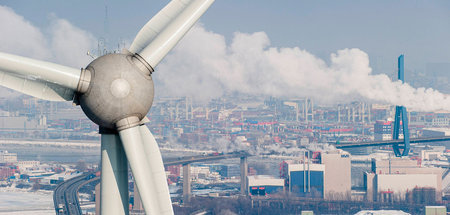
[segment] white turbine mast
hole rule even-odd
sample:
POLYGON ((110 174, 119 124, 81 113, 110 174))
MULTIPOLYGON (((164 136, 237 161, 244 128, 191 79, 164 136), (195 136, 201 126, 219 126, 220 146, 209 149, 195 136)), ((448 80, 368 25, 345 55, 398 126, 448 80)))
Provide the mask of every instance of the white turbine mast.
POLYGON ((128 198, 127 167, 129 162, 146 214, 155 215, 173 214, 173 210, 160 151, 155 139, 144 123, 148 121, 146 115, 152 105, 154 94, 153 81, 151 75, 157 65, 206 11, 215 0, 173 0, 160 11, 140 30, 128 51, 104 55, 94 60, 85 68, 80 70, 56 64, 4 53, 0 53, 0 85, 4 86, 41 99, 55 101, 71 101, 80 105, 85 114, 94 122, 100 126, 102 171, 101 180, 101 214, 116 215, 128 214, 128 198))

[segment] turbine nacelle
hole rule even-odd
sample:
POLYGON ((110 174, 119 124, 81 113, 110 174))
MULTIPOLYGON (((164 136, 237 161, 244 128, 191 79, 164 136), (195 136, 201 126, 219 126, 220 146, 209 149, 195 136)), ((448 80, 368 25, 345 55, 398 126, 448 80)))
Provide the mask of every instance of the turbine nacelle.
POLYGON ((110 54, 99 57, 90 63, 82 73, 85 81, 80 80, 79 89, 82 93, 78 94, 77 99, 83 111, 90 119, 101 127, 120 130, 132 126, 138 125, 141 120, 145 117, 152 105, 154 94, 154 87, 151 75, 151 67, 147 67, 144 60, 138 57, 140 56, 129 53, 130 54, 110 54), (126 121, 120 121, 124 119, 129 119, 126 121), (86 88, 86 82, 88 82, 88 86, 86 88))

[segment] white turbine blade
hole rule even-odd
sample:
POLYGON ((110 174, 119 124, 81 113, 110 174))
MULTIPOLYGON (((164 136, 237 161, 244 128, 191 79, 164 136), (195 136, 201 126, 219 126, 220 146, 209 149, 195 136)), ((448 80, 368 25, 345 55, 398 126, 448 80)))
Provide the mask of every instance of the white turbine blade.
POLYGON ((172 1, 161 10, 149 21, 143 26, 136 36, 134 40, 129 49, 130 52, 134 53, 138 53, 144 48, 176 17, 182 10, 186 8, 190 0, 185 0, 183 1, 177 0, 172 1))
POLYGON ((122 144, 120 138, 117 134, 109 134, 101 133, 101 174, 100 209, 102 215, 120 215, 129 214, 128 207, 128 165, 122 144))
POLYGON ((146 125, 141 125, 140 128, 141 136, 143 140, 145 153, 150 166, 152 180, 155 192, 156 190, 155 197, 158 202, 160 210, 161 208, 160 214, 164 215, 169 214, 173 214, 172 201, 171 203, 169 188, 168 189, 167 179, 161 154, 157 143, 154 137, 146 125))
POLYGON ((55 84, 49 83, 45 83, 38 80, 33 80, 15 76, 5 72, 0 71, 0 85, 20 92, 37 98, 52 101, 71 101, 74 96, 74 91, 64 87, 55 84))
POLYGON ((6 72, 17 77, 19 77, 27 79, 38 80, 44 83, 49 83, 56 84, 62 87, 67 88, 71 90, 76 91, 79 80, 80 79, 81 69, 76 69, 48 62, 36 60, 29 58, 18 56, 0 52, 0 71, 6 72))
POLYGON ((129 128, 119 131, 119 134, 128 160, 141 198, 144 209, 147 215, 156 215, 160 214, 161 209, 157 203, 156 191, 152 185, 151 178, 151 174, 148 162, 146 158, 142 139, 139 126, 129 128))
POLYGON ((170 3, 153 18, 148 22, 138 34, 130 49, 131 52, 137 53, 142 57, 154 68, 164 57, 178 42, 185 34, 206 11, 215 0, 172 0, 172 2, 170 3))

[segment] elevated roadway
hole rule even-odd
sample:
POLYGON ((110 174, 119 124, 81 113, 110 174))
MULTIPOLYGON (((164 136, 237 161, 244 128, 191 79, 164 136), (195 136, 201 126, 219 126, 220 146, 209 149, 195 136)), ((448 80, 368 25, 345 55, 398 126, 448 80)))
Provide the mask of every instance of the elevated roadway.
MULTIPOLYGON (((340 148, 342 149, 346 148, 363 147, 378 146, 382 146, 398 144, 400 145, 404 143, 403 140, 404 142, 403 138, 398 140, 392 140, 380 141, 362 142, 342 143, 337 144, 336 142, 335 146, 336 148, 340 148)), ((450 136, 442 136, 440 137, 436 137, 416 138, 410 139, 410 143, 418 143, 435 142, 450 141, 450 136)))
POLYGON ((85 184, 91 181, 95 180, 99 180, 99 177, 93 178, 86 177, 94 173, 85 173, 75 177, 59 184, 56 188, 54 192, 54 197, 53 195, 55 209, 57 215, 82 215, 82 213, 79 202, 78 195, 78 190, 85 184))
MULTIPOLYGON (((78 192, 79 188, 85 184, 95 180, 99 180, 101 178, 97 177, 92 179, 89 179, 86 177, 94 173, 85 173, 81 175, 73 178, 62 183, 57 186, 54 192, 54 204, 57 215, 81 215, 82 213, 79 202, 78 196, 78 192)), ((225 153, 214 153, 199 155, 164 159, 164 166, 182 165, 188 170, 185 172, 189 172, 189 164, 197 162, 203 162, 235 158, 241 158, 241 168, 244 164, 243 172, 247 173, 247 169, 246 158, 251 155, 243 151, 223 154, 225 153)), ((190 182, 185 182, 183 187, 190 186, 190 182)), ((185 195, 190 196, 190 189, 185 188, 189 191, 185 195)), ((190 176, 185 178, 190 180, 190 176)), ((241 181, 245 183, 245 180, 241 181)))
POLYGON ((176 158, 164 159, 164 166, 181 165, 183 166, 183 201, 186 203, 190 201, 191 193, 191 187, 190 166, 191 163, 212 161, 225 159, 240 158, 241 182, 241 193, 246 196, 246 190, 247 184, 246 179, 248 171, 248 167, 247 158, 251 155, 244 151, 237 151, 239 152, 234 152, 223 154, 225 153, 213 153, 194 156, 189 156, 176 158))
POLYGON ((201 155, 190 156, 175 158, 171 158, 163 159, 164 166, 180 165, 184 165, 197 162, 203 162, 219 160, 226 159, 237 158, 241 158, 251 156, 247 152, 241 151, 237 152, 227 153, 213 153, 201 155))

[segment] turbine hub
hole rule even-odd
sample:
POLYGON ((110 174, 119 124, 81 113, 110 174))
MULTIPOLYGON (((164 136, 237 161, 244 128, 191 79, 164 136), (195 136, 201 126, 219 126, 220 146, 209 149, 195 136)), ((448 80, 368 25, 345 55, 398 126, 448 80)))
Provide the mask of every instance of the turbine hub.
POLYGON ((86 70, 90 72, 90 82, 86 91, 78 96, 79 102, 82 109, 88 118, 100 126, 111 129, 118 129, 122 123, 124 119, 133 119, 138 122, 143 119, 151 107, 154 95, 154 85, 148 67, 139 57, 130 53, 128 54, 110 54, 97 58, 87 66, 86 70))

